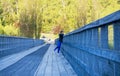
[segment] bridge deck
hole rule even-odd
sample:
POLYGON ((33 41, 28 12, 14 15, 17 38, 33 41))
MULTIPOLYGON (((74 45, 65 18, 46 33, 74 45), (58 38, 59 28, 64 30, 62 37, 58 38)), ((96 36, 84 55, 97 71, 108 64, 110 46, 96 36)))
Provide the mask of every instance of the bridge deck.
POLYGON ((0 59, 0 76, 77 76, 75 72, 73 70, 69 63, 67 61, 62 54, 63 53, 59 53, 59 54, 53 51, 53 50, 55 46, 56 45, 50 45, 50 48, 49 45, 41 45, 43 46, 36 47, 26 51, 12 55, 9 56, 4 58, 0 59), (48 46, 49 48, 47 51, 48 46))

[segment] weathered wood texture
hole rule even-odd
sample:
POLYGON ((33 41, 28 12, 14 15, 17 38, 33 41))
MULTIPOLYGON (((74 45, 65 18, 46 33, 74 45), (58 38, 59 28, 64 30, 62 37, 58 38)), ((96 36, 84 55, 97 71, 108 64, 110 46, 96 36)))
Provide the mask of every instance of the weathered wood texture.
MULTIPOLYGON (((113 13, 105 17, 95 21, 91 23, 86 25, 83 27, 73 31, 65 35, 63 41, 62 48, 61 50, 63 54, 67 59, 70 63, 76 72, 79 76, 120 76, 120 41, 120 10, 118 11, 113 13), (111 44, 110 40, 110 38, 108 35, 108 33, 113 34, 113 39, 111 44), (110 26, 113 26, 113 31, 109 31, 111 30, 107 28, 110 26), (113 47, 111 50, 111 46, 113 47)), ((57 43, 57 40, 56 41, 57 43)))

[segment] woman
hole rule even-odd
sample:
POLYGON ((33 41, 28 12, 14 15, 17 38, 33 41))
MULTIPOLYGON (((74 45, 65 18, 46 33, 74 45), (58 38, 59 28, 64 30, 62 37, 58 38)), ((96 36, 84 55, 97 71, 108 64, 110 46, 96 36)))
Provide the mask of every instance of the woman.
POLYGON ((59 35, 59 39, 57 45, 57 46, 54 50, 54 52, 57 48, 58 49, 58 53, 59 53, 61 45, 62 41, 63 43, 63 38, 64 34, 63 31, 60 31, 59 35))

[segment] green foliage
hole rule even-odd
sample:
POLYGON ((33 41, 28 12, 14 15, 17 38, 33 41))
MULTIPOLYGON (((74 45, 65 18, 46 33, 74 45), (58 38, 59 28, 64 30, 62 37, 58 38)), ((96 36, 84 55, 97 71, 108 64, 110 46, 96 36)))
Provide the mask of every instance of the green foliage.
POLYGON ((59 33, 60 30, 64 30, 65 32, 66 33, 72 31, 89 23, 105 16, 115 11, 120 9, 120 1, 118 0, 31 0, 0 0, 0 34, 15 35, 22 36, 39 38, 41 33, 52 33, 56 34, 59 33), (16 31, 11 31, 14 29, 16 31), (4 31, 1 31, 2 30, 4 31))
POLYGON ((40 4, 40 0, 35 0, 31 1, 27 0, 22 0, 18 2, 19 8, 19 15, 20 29, 21 36, 24 36, 34 38, 32 37, 39 38, 40 36, 40 34, 42 26, 42 14, 41 16, 42 12, 42 9, 40 4))
POLYGON ((0 25, 0 34, 3 35, 4 33, 4 29, 2 25, 0 25))
POLYGON ((7 35, 12 36, 18 36, 18 30, 20 29, 13 27, 15 26, 10 25, 6 25, 3 30, 5 31, 3 32, 7 35))
POLYGON ((114 45, 114 41, 113 38, 114 40, 113 36, 114 38, 113 34, 114 36, 113 30, 114 32, 113 27, 113 25, 109 25, 111 26, 108 26, 108 44, 110 49, 113 49, 114 45))

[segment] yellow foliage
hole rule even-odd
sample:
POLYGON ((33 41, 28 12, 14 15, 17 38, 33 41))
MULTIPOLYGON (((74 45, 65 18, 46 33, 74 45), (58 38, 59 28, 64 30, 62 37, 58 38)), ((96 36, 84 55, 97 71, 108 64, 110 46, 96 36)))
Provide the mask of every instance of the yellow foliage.
POLYGON ((1 24, 0 27, 0 34, 4 34, 3 26, 1 24))
POLYGON ((15 28, 15 27, 11 25, 8 25, 4 27, 4 32, 6 35, 13 36, 17 36, 18 34, 18 28, 15 28))

